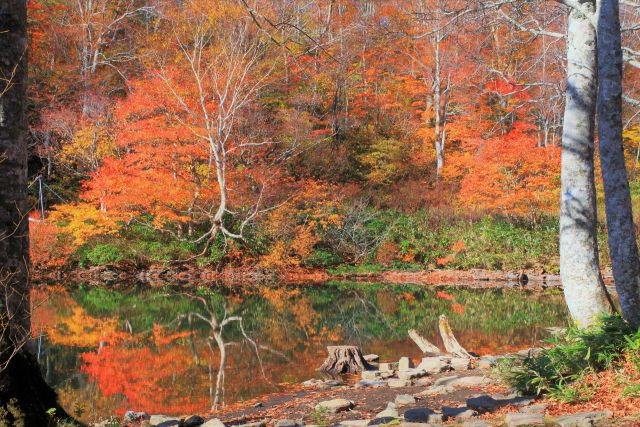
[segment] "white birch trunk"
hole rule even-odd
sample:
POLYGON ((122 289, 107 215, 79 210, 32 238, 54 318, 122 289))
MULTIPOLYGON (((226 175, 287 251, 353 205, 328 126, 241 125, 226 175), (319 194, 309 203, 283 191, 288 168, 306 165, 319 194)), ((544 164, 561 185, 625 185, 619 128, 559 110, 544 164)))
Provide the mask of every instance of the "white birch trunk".
POLYGON ((610 305, 600 272, 596 228, 597 223, 595 186, 594 181, 594 130, 597 80, 596 73, 596 32, 588 20, 578 12, 571 11, 568 22, 567 85, 562 144, 560 237, 560 270, 566 301, 573 320, 582 328, 591 325, 597 316, 610 311, 610 305))

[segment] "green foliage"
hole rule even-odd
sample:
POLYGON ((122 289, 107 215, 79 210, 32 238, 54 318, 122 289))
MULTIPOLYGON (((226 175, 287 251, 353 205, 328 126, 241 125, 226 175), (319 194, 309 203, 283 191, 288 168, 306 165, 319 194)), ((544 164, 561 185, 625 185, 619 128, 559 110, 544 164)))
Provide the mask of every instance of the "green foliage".
POLYGON ((506 359, 499 365, 498 370, 509 384, 522 392, 536 395, 547 394, 560 400, 571 402, 588 399, 592 393, 581 379, 589 373, 601 371, 611 366, 629 352, 637 354, 637 349, 640 344, 640 332, 634 332, 620 316, 608 316, 603 318, 595 325, 587 329, 570 328, 565 335, 554 337, 550 343, 552 347, 544 349, 522 360, 516 358, 506 359))
POLYGON ((109 243, 98 243, 93 246, 87 245, 83 246, 78 254, 79 262, 81 266, 90 265, 106 265, 118 263, 124 259, 126 255, 119 246, 109 243))

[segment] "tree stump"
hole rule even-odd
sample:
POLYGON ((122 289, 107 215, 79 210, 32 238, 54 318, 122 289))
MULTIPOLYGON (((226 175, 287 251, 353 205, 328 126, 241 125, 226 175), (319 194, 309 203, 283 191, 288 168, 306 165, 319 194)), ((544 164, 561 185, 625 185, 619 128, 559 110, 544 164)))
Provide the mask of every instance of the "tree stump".
POLYGON ((370 370, 374 368, 365 360, 359 347, 355 346, 327 346, 328 356, 322 365, 318 370, 332 375, 336 375, 350 373, 359 373, 365 370, 370 370))

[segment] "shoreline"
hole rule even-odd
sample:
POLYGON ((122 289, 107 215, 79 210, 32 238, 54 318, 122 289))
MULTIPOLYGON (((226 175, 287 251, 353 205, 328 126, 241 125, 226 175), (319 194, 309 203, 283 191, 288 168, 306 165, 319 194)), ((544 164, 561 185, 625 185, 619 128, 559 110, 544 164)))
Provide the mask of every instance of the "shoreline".
MULTIPOLYGON (((32 275, 33 282, 45 284, 58 281, 84 282, 88 284, 122 283, 127 284, 144 284, 152 287, 170 285, 186 285, 205 286, 215 282, 224 282, 234 284, 282 284, 286 285, 319 284, 330 281, 395 284, 413 284, 430 286, 445 285, 453 285, 483 288, 518 288, 532 290, 541 290, 551 288, 561 289, 560 275, 532 271, 494 270, 475 269, 465 270, 429 269, 415 271, 387 270, 372 272, 331 273, 326 270, 301 268, 281 271, 250 268, 228 268, 220 270, 186 264, 181 266, 163 265, 152 265, 142 268, 123 265, 68 269, 35 270, 32 275)), ((605 284, 612 285, 613 281, 610 271, 604 273, 605 284)))

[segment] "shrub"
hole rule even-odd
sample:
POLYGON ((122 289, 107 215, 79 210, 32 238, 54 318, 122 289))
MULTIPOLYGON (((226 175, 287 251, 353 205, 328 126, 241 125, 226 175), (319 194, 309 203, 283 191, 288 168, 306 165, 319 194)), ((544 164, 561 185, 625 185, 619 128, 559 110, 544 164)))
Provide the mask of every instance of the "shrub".
POLYGON ((115 264, 125 259, 127 254, 120 247, 110 243, 99 243, 78 252, 79 254, 79 262, 81 266, 92 265, 106 265, 115 264))
POLYGON ((640 332, 634 332, 620 316, 608 316, 603 318, 595 325, 587 329, 581 330, 574 327, 569 329, 565 335, 554 337, 550 343, 552 347, 544 349, 523 359, 511 358, 503 360, 497 369, 507 383, 523 393, 539 395, 548 394, 554 398, 569 402, 587 399, 591 396, 591 392, 582 380, 587 375, 608 368, 625 357, 636 354, 640 345, 640 332))

